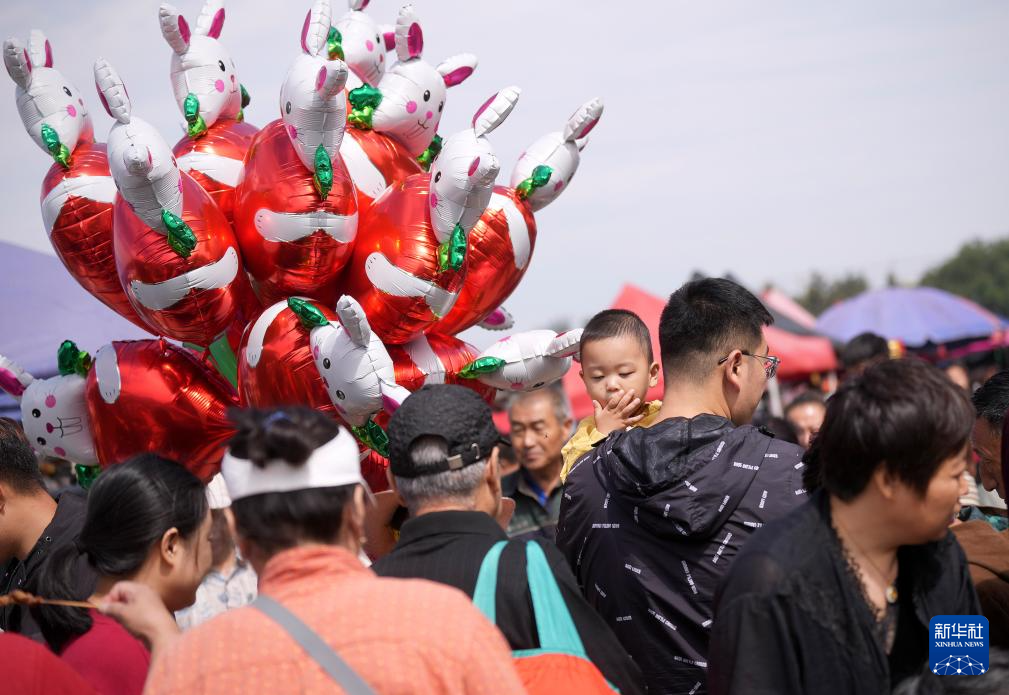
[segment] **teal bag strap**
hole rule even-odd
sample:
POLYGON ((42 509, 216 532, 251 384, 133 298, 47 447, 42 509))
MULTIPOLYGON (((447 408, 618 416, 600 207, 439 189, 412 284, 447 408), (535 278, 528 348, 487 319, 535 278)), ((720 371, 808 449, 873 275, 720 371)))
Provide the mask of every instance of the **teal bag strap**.
POLYGON ((500 557, 508 541, 499 541, 490 549, 482 562, 474 591, 473 602, 477 609, 481 611, 490 622, 496 625, 496 587, 500 557))
POLYGON ((536 541, 526 542, 527 570, 527 577, 532 600, 539 641, 540 649, 577 655, 587 659, 587 655, 580 637, 543 550, 536 541))

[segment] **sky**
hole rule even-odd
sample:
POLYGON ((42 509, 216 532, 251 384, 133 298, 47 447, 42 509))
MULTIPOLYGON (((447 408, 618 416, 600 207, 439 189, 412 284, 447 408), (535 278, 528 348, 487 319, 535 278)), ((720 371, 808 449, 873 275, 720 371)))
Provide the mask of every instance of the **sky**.
MULTIPOLYGON (((625 282, 667 295, 696 271, 733 274, 755 289, 771 283, 790 293, 801 291, 813 270, 832 276, 861 271, 878 286, 890 272, 907 283, 954 253, 963 242, 1009 234, 1009 3, 998 1, 854 0, 838 3, 763 0, 653 1, 620 4, 595 0, 415 0, 425 33, 425 58, 434 63, 461 51, 476 53, 480 64, 472 78, 450 90, 440 131, 444 135, 467 126, 475 109, 500 88, 514 83, 524 92, 509 120, 491 135, 506 183, 518 154, 541 134, 561 128, 570 112, 593 96, 603 97, 605 109, 570 189, 536 216, 539 232, 529 271, 506 305, 522 330, 585 318, 608 305, 625 282)), ((0 9, 2 31, 26 40, 30 28, 43 29, 52 43, 56 66, 85 93, 100 141, 112 123, 96 100, 91 65, 99 55, 115 65, 128 87, 136 114, 151 122, 174 144, 183 132, 168 77, 170 50, 159 33, 157 3, 150 0, 24 2, 7 0, 0 9)), ((253 99, 245 117, 259 127, 279 116, 277 93, 295 56, 308 0, 232 0, 222 36, 253 99)), ((38 188, 51 161, 23 133, 9 81, 9 101, 0 113, 0 240, 49 251, 38 207, 38 188)), ((379 21, 393 23, 399 2, 373 0, 367 11, 379 21)), ((177 5, 194 23, 200 6, 196 0, 178 0, 177 5)))

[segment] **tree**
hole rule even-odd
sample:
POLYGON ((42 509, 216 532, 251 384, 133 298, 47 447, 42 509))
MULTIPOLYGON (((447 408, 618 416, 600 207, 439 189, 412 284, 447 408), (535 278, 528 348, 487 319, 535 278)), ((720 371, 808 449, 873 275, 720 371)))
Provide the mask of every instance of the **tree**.
POLYGON ((925 273, 920 284, 945 290, 969 299, 1000 315, 1009 315, 1009 239, 990 242, 972 241, 961 247, 957 255, 925 273))
POLYGON ((838 301, 852 297, 866 291, 869 287, 868 281, 862 274, 850 273, 836 280, 828 281, 820 272, 813 272, 809 282, 804 292, 795 298, 802 306, 812 313, 817 316, 838 301))

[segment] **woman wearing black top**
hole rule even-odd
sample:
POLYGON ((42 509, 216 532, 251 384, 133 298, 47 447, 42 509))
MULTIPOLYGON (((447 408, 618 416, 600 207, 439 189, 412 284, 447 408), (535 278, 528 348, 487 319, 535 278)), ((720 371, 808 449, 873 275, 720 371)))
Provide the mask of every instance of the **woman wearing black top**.
POLYGON ((911 359, 875 365, 829 400, 825 421, 805 460, 812 469, 806 479, 820 488, 804 506, 758 531, 741 552, 717 595, 709 661, 709 686, 712 694, 885 693, 906 676, 917 675, 928 660, 929 622, 934 615, 981 613, 962 551, 948 529, 966 487, 964 475, 974 414, 967 396, 934 367, 911 359))

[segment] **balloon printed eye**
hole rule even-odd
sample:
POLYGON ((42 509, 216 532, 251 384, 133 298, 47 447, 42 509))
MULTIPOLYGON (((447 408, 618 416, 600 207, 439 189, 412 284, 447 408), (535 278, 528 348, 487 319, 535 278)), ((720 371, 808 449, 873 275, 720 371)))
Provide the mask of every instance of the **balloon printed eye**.
POLYGON ((441 102, 439 105, 438 110, 439 113, 441 113, 443 109, 444 103, 445 102, 441 102))
POLYGON ((68 87, 64 86, 63 91, 68 97, 72 97, 72 95, 71 91, 68 87))
POLYGON ((438 183, 441 179, 442 175, 441 171, 439 171, 435 174, 434 181, 436 183, 438 183))
POLYGON ((39 445, 44 446, 46 445, 46 440, 42 437, 38 437, 36 441, 39 445))
POLYGON ((423 100, 426 102, 430 100, 431 95, 430 90, 425 90, 423 97, 423 100))
POLYGON ((285 106, 285 110, 288 115, 291 113, 292 109, 292 105, 290 101, 288 101, 285 106))
POLYGON ((40 410, 36 408, 31 411, 33 417, 38 419, 41 415, 41 414, 40 410))
POLYGON ((331 361, 328 357, 323 360, 323 365, 326 370, 330 369, 331 365, 331 361))
POLYGON ((336 393, 337 398, 341 400, 345 400, 346 397, 344 392, 341 390, 337 390, 336 393))
POLYGON ((217 62, 219 67, 222 72, 226 71, 226 68, 224 63, 222 59, 217 62))
POLYGON ((537 382, 533 387, 534 389, 542 387, 545 385, 545 382, 537 382))

